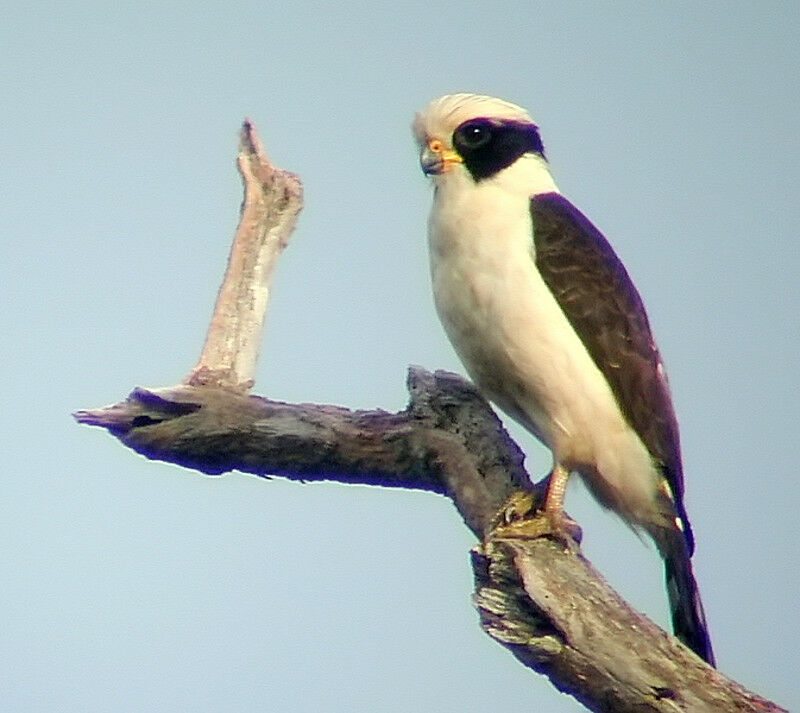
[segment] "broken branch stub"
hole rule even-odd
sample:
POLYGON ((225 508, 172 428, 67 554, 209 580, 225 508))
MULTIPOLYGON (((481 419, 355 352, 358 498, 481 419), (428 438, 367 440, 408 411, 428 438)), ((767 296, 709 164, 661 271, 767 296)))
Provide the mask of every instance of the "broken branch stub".
POLYGON ((210 385, 245 393, 253 386, 264 321, 269 299, 271 278, 279 256, 288 243, 303 204, 302 183, 297 175, 274 167, 267 157, 253 124, 246 119, 241 130, 237 163, 244 185, 244 194, 239 223, 229 257, 227 269, 219 292, 203 350, 198 362, 185 379, 184 384, 195 386, 210 385))

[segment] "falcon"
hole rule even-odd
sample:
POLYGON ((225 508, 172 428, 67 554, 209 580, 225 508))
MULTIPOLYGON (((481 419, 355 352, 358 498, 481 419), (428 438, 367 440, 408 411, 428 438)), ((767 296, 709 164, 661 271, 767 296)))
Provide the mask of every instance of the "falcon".
POLYGON ((558 189, 551 174, 538 126, 522 107, 492 97, 458 93, 436 99, 414 119, 413 131, 419 146, 422 171, 432 178, 434 193, 428 225, 431 276, 436 309, 447 334, 473 382, 488 399, 531 432, 553 452, 553 462, 543 509, 554 525, 570 523, 563 509, 568 475, 578 473, 601 504, 617 513, 633 530, 646 532, 654 541, 664 561, 674 634, 712 666, 715 660, 691 560, 695 544, 683 502, 684 488, 678 426, 664 368, 641 297, 607 239, 558 189))

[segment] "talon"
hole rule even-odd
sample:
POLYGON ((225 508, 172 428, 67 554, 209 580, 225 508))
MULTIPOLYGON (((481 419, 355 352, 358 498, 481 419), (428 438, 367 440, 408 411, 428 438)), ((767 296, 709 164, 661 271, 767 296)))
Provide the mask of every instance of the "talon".
POLYGON ((501 512, 502 523, 506 525, 525 519, 527 515, 529 515, 536 505, 532 494, 524 491, 516 491, 509 499, 501 512))
POLYGON ((549 537, 561 543, 568 551, 577 551, 582 537, 582 531, 578 524, 562 510, 550 510, 546 507, 540 507, 536 494, 524 491, 517 491, 511 496, 495 518, 490 537, 497 538, 534 539, 542 537, 549 537))
POLYGON ((557 462, 549 477, 543 506, 541 500, 534 493, 523 491, 513 493, 495 518, 491 532, 492 537, 524 538, 533 539, 541 537, 549 537, 562 544, 566 550, 577 552, 582 538, 582 531, 579 525, 564 512, 563 503, 569 471, 557 462))
POLYGON ((580 526, 563 512, 559 513, 554 513, 543 510, 532 511, 521 517, 517 517, 518 513, 511 508, 507 507, 502 510, 498 519, 499 523, 491 530, 490 538, 533 539, 548 537, 562 544, 566 550, 577 552, 582 538, 582 532, 580 526), (512 513, 515 519, 507 520, 512 513))
POLYGON ((563 545, 566 550, 572 551, 576 551, 582 540, 582 530, 578 523, 570 517, 562 510, 555 512, 545 510, 539 516, 549 524, 549 531, 543 534, 543 536, 549 536, 563 545))

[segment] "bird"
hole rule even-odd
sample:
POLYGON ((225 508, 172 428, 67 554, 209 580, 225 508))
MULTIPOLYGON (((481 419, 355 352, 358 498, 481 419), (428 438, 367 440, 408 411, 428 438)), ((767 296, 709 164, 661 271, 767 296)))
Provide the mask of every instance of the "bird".
POLYGON ((666 585, 675 635, 712 667, 715 663, 709 631, 691 561, 695 543, 684 503, 684 484, 678 425, 664 366, 642 299, 622 262, 600 230, 559 191, 550 170, 539 128, 526 110, 512 103, 486 95, 459 93, 436 99, 414 117, 412 130, 420 152, 420 168, 433 182, 433 199, 428 221, 430 268, 435 307, 445 331, 465 369, 481 394, 533 434, 554 454, 542 510, 557 527, 572 523, 564 511, 565 489, 571 472, 579 475, 601 505, 617 513, 634 531, 651 536, 664 562, 666 585))

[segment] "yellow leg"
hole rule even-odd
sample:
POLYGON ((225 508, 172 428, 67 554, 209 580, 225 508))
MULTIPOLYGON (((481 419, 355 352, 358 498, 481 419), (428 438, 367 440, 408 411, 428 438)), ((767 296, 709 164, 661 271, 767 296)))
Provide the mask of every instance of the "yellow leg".
POLYGON ((560 464, 555 463, 549 478, 545 502, 545 511, 552 517, 559 518, 563 516, 564 510, 564 501, 570 472, 560 464))
POLYGON ((570 471, 561 464, 556 462, 549 477, 544 506, 544 516, 550 523, 552 530, 551 535, 563 542, 568 549, 572 549, 571 539, 580 544, 582 537, 581 527, 564 512, 564 502, 570 471))

